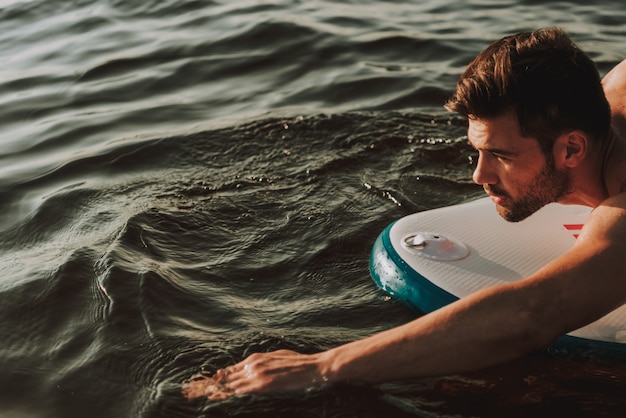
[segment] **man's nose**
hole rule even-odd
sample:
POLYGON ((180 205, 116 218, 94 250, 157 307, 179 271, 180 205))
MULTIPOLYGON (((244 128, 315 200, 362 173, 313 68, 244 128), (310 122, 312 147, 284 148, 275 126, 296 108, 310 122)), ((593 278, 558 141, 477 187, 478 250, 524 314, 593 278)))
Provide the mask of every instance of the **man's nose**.
POLYGON ((490 163, 487 156, 478 154, 476 166, 473 173, 472 178, 474 182, 481 185, 488 184, 497 184, 497 176, 490 163))

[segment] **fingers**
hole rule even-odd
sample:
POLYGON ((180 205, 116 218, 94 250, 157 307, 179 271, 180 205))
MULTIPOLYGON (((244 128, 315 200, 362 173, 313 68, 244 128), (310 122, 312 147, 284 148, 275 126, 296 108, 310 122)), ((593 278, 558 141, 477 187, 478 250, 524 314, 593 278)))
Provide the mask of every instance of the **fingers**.
POLYGON ((217 370, 212 376, 202 375, 202 374, 193 376, 187 381, 183 383, 182 394, 189 400, 205 397, 211 400, 223 400, 236 395, 257 392, 259 384, 256 380, 257 374, 253 370, 253 366, 249 363, 245 361, 238 364, 222 369, 217 370))
POLYGON ((234 395, 233 391, 229 385, 229 381, 228 377, 230 373, 230 368, 226 368, 217 371, 213 376, 199 375, 195 375, 183 384, 182 394, 189 400, 205 397, 211 400, 224 400, 234 395))
POLYGON ((197 375, 190 378, 187 382, 183 383, 182 393, 184 397, 189 400, 196 399, 200 397, 204 396, 205 387, 208 383, 209 378, 201 375, 197 375))
POLYGON ((193 399, 205 397, 211 400, 223 400, 236 395, 274 391, 279 392, 293 390, 316 383, 316 378, 312 375, 316 370, 310 366, 306 356, 287 350, 280 350, 272 353, 255 353, 239 363, 217 371, 211 376, 201 375, 193 377, 183 384, 182 394, 188 399, 193 399))

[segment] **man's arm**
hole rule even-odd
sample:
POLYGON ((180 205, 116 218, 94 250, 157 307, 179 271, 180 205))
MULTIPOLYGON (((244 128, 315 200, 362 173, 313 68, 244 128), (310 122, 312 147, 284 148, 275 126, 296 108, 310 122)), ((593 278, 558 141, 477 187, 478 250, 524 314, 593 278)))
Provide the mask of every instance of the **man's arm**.
POLYGON ((626 252, 626 194, 610 199, 595 209, 572 250, 523 281, 490 288, 472 295, 411 323, 375 336, 370 341, 364 340, 335 349, 334 358, 339 376, 345 378, 358 376, 367 381, 380 381, 402 377, 415 377, 446 374, 478 369, 509 360, 548 345, 557 337, 591 322, 626 302, 626 264, 623 259, 626 252))
POLYGON ((304 355, 284 350, 272 353, 254 354, 238 364, 217 373, 215 377, 192 381, 184 389, 189 398, 204 396, 221 398, 232 394, 278 392, 303 389, 334 381, 361 381, 370 383, 455 373, 479 369, 507 361, 548 345, 558 336, 587 324, 616 308, 626 300, 626 263, 622 260, 626 254, 626 193, 607 200, 594 210, 572 250, 523 281, 492 287, 475 293, 454 303, 399 327, 318 354, 304 355))

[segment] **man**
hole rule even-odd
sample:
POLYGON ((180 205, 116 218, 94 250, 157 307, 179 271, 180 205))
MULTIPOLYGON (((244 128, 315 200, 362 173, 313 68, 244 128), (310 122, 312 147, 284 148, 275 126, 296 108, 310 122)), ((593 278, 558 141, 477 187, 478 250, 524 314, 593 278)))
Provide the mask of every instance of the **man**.
POLYGON ((294 391, 339 381, 380 382, 463 372, 483 368, 510 360, 546 346, 559 336, 593 321, 626 302, 626 174, 626 60, 619 64, 601 82, 594 64, 560 29, 550 28, 530 33, 522 33, 501 39, 479 54, 460 78, 455 94, 445 106, 468 117, 468 139, 480 156, 472 179, 484 187, 505 219, 518 222, 550 202, 587 205, 594 208, 575 245, 570 251, 524 280, 488 288, 399 327, 313 355, 305 355, 285 350, 269 353, 258 353, 209 377, 194 378, 184 386, 183 392, 188 398, 205 397, 219 399, 238 394, 294 391))

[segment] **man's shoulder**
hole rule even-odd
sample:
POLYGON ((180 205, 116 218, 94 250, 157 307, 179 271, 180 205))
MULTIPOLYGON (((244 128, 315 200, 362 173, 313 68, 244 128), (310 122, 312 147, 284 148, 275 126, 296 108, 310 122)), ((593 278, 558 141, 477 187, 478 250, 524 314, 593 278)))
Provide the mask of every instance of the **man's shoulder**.
POLYGON ((602 79, 602 82, 606 97, 609 102, 613 116, 620 115, 624 118, 626 118, 626 60, 624 60, 618 64, 602 79))
POLYGON ((626 210, 626 191, 623 191, 612 196, 603 201, 599 206, 600 207, 618 207, 625 208, 626 210))
POLYGON ((602 82, 606 89, 615 87, 626 84, 626 59, 619 63, 614 67, 603 77, 602 82))
POLYGON ((620 246, 626 246, 626 192, 622 192, 610 197, 605 200, 592 211, 582 231, 581 237, 591 238, 592 240, 603 239, 613 242, 619 242, 620 246))

